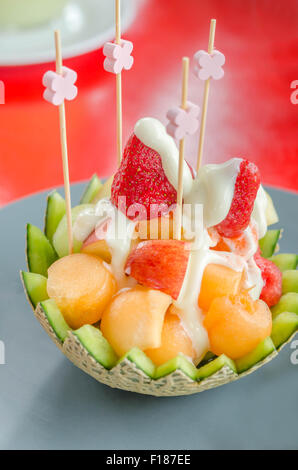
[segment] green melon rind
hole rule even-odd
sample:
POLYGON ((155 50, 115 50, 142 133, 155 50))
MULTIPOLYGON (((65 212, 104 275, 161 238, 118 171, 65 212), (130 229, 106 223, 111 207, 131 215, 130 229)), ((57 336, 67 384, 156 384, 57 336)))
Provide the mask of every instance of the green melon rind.
POLYGON ((64 199, 57 191, 53 191, 53 192, 49 194, 47 200, 47 204, 45 216, 45 221, 44 232, 49 241, 52 242, 53 237, 56 230, 61 220, 66 212, 66 204, 64 199))
POLYGON ((78 338, 80 342, 83 346, 95 360, 99 363, 106 369, 110 369, 116 365, 118 358, 110 344, 108 342, 103 336, 100 330, 93 326, 89 325, 85 325, 80 328, 72 332, 78 338))
MULTIPOLYGON (((90 354, 91 348, 86 349, 77 334, 69 329, 63 345, 56 337, 50 324, 39 304, 36 310, 40 309, 39 315, 36 315, 41 324, 67 357, 78 367, 99 381, 113 387, 145 394, 160 396, 174 396, 192 394, 213 388, 230 382, 251 373, 275 357, 277 353, 270 337, 265 340, 265 351, 264 342, 253 352, 254 360, 260 361, 249 369, 239 366, 241 360, 238 360, 238 370, 242 371, 239 376, 235 371, 235 363, 222 355, 201 368, 197 369, 185 358, 184 358, 196 372, 196 378, 190 378, 190 374, 186 375, 185 370, 181 371, 181 357, 179 361, 180 369, 175 369, 172 365, 172 372, 169 373, 169 363, 165 367, 168 375, 159 378, 161 368, 158 374, 154 373, 154 379, 151 378, 143 362, 144 354, 139 354, 135 348, 122 358, 109 370, 102 366, 94 357, 94 350, 90 354), (137 357, 137 366, 133 361, 137 357)), ((249 360, 248 354, 244 360, 249 360)), ((252 359, 250 356, 250 364, 252 359)))
POLYGON ((271 337, 274 344, 277 350, 280 350, 295 334, 298 330, 298 314, 291 312, 283 312, 276 317, 273 321, 271 337))
POLYGON ((223 354, 220 356, 208 363, 198 369, 197 370, 196 377, 197 375, 197 380, 203 380, 211 376, 219 371, 224 367, 228 367, 229 368, 237 375, 237 371, 236 367, 235 362, 226 356, 226 355, 223 354))
POLYGON ((110 199, 111 195, 111 187, 114 179, 114 175, 113 174, 110 178, 105 181, 99 190, 95 195, 91 202, 94 204, 95 204, 100 200, 105 198, 106 199, 110 199))
POLYGON ((282 253, 282 254, 275 255, 269 258, 282 272, 288 270, 294 270, 297 268, 298 262, 298 255, 289 253, 287 254, 282 253))
POLYGON ((137 368, 143 371, 148 377, 153 378, 154 378, 155 374, 156 367, 152 361, 143 351, 136 347, 134 347, 117 361, 120 363, 127 359, 135 364, 137 368))
POLYGON ((81 204, 91 203, 103 185, 101 181, 96 174, 94 174, 91 179, 86 188, 81 198, 80 203, 81 204))
POLYGON ((20 271, 20 274, 24 289, 28 300, 34 310, 39 302, 43 301, 49 298, 47 291, 47 278, 39 274, 22 271, 20 271))
POLYGON ((267 226, 273 225, 279 221, 279 218, 276 210, 274 206, 273 201, 271 197, 266 190, 265 192, 267 199, 266 218, 267 226))
POLYGON ((285 294, 290 292, 297 293, 298 293, 298 271, 296 270, 287 270, 283 272, 282 279, 282 293, 285 294))
POLYGON ((47 277, 47 271, 50 266, 57 260, 57 255, 49 240, 47 238, 39 228, 31 224, 27 224, 26 245, 26 254, 28 267, 29 271, 47 277))
POLYGON ((178 356, 170 360, 156 368, 156 370, 154 378, 157 379, 162 378, 175 372, 179 370, 194 381, 197 379, 197 369, 189 359, 182 354, 179 354, 178 356))
POLYGON ((263 238, 259 240, 259 244, 261 252, 261 254, 264 258, 268 258, 272 256, 274 254, 278 241, 280 237, 281 230, 268 230, 266 234, 263 238))
POLYGON ((61 312, 53 299, 47 299, 49 300, 41 301, 39 305, 54 332, 57 337, 59 341, 63 343, 65 339, 70 328, 66 322, 61 312))
POLYGON ((217 373, 201 382, 192 379, 183 372, 178 369, 167 375, 153 380, 126 357, 119 362, 111 370, 107 370, 92 357, 76 336, 70 331, 63 345, 63 351, 70 361, 86 373, 90 375, 98 381, 114 388, 155 396, 179 396, 197 393, 229 382, 236 379, 237 375, 228 370, 223 369, 217 373))
POLYGON ((271 309, 273 320, 278 315, 284 312, 290 312, 298 314, 298 293, 289 292, 281 296, 281 297, 278 303, 273 307, 271 309))
POLYGON ((199 367, 200 365, 200 367, 205 365, 209 363, 209 362, 217 357, 215 354, 210 351, 208 351, 205 355, 202 360, 198 365, 199 367))
POLYGON ((242 374, 252 368, 259 363, 265 360, 270 355, 275 352, 275 347, 272 339, 269 337, 264 340, 251 352, 245 356, 239 359, 235 360, 236 367, 238 374, 242 374))
MULTIPOLYGON (((68 244, 67 229, 67 222, 66 215, 64 215, 59 224, 54 234, 53 239, 53 245, 57 253, 60 258, 65 256, 69 254, 68 244)), ((81 212, 86 209, 95 207, 91 204, 84 204, 76 206, 72 209, 72 226, 76 219, 81 212)), ((76 253, 80 252, 82 243, 74 238, 73 241, 73 252, 76 253)))

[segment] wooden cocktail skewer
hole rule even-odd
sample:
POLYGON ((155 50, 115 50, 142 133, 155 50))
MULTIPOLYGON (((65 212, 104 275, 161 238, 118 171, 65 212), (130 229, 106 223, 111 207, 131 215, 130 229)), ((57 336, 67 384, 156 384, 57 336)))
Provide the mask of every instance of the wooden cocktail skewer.
MULTIPOLYGON (((197 167, 197 172, 201 165, 202 160, 203 150, 205 135, 206 123, 208 104, 209 92, 210 86, 210 82, 211 78, 208 78, 205 82, 204 94, 202 112, 200 131, 199 140, 198 152, 197 167)), ((212 54, 214 47, 215 32, 216 26, 216 19, 212 19, 210 23, 209 43, 208 46, 208 54, 212 54)))
MULTIPOLYGON (((122 154, 122 76, 121 72, 116 75, 116 101, 117 123, 117 153, 118 165, 120 165, 122 154)), ((115 43, 119 45, 121 44, 121 13, 120 0, 115 0, 115 26, 116 30, 115 35, 115 43)))
MULTIPOLYGON (((65 107, 64 100, 59 106, 60 139, 62 156, 63 168, 64 186, 66 206, 67 228, 68 238, 68 242, 69 254, 73 253, 73 236, 72 227, 71 204, 70 184, 69 177, 68 155, 67 142, 66 126, 65 107)), ((61 44, 60 31, 56 30, 54 34, 55 38, 56 60, 56 73, 62 76, 62 59, 61 44)))
POLYGON ((109 72, 116 74, 116 118, 117 122, 116 129, 117 156, 118 164, 120 164, 122 155, 122 72, 123 68, 126 70, 130 70, 133 64, 133 58, 131 55, 133 48, 132 42, 121 39, 121 19, 120 0, 115 0, 115 42, 106 42, 103 49, 103 53, 106 57, 104 61, 104 69, 109 72))
MULTIPOLYGON (((179 155, 178 178, 177 203, 176 214, 176 223, 174 229, 174 238, 180 241, 181 237, 182 213, 183 187, 183 175, 184 159, 185 137, 183 137, 179 142, 179 155)), ((189 57, 183 57, 182 62, 182 91, 181 108, 186 110, 187 106, 188 85, 189 67, 189 57)))

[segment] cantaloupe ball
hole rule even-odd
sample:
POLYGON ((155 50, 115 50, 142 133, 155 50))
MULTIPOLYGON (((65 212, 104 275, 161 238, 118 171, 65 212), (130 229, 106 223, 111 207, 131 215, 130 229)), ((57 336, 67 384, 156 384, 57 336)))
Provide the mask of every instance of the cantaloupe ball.
MULTIPOLYGON (((94 230, 88 237, 84 242, 81 249, 81 253, 89 254, 100 257, 104 261, 109 264, 111 263, 112 259, 112 253, 110 248, 105 238, 97 238, 100 236, 105 237, 104 233, 100 234, 100 231, 94 230)), ((141 241, 134 237, 131 241, 130 251, 141 241)))
POLYGON ((138 236, 140 240, 147 240, 152 239, 150 240, 164 239, 168 240, 169 239, 173 239, 173 217, 170 215, 166 215, 161 217, 152 218, 149 220, 143 220, 139 221, 136 227, 136 231, 138 232, 138 236))
POLYGON ((103 261, 99 258, 85 254, 79 253, 66 256, 60 259, 50 266, 48 273, 47 289, 49 297, 55 300, 65 319, 71 328, 76 329, 85 324, 92 324, 99 321, 105 308, 110 301, 115 292, 116 284, 113 276, 109 270, 105 267, 103 261))
POLYGON ((92 255, 100 257, 102 260, 108 263, 111 263, 111 254, 110 249, 106 241, 107 240, 96 240, 95 242, 88 244, 87 245, 82 247, 81 252, 83 253, 92 255))
MULTIPOLYGON (((136 228, 136 232, 139 240, 170 240, 174 239, 174 219, 172 213, 170 213, 165 215, 158 217, 151 218, 150 220, 142 220, 137 223, 136 228)), ((186 237, 186 233, 182 226, 181 231, 181 239, 183 240, 190 241, 186 237)))
POLYGON ((240 295, 220 297, 213 300, 210 308, 204 319, 204 325, 208 333, 210 344, 210 349, 215 355, 225 354, 232 359, 237 359, 244 356, 250 352, 263 340, 271 334, 272 326, 272 316, 269 307, 261 300, 253 301, 247 292, 240 295))
POLYGON ((159 347, 161 343, 161 335, 163 324, 165 314, 171 302, 171 297, 159 291, 140 286, 137 286, 131 289, 123 291, 116 295, 105 311, 102 317, 100 328, 104 336, 112 346, 117 354, 121 356, 135 346, 143 350, 150 348, 159 347))
POLYGON ((195 359, 196 355, 192 342, 185 330, 177 313, 177 309, 172 305, 168 310, 165 316, 162 332, 161 343, 160 347, 145 350, 145 352, 150 359, 158 366, 177 356, 180 352, 192 359, 195 359))
POLYGON ((198 302, 199 307, 204 311, 208 311, 213 300, 218 297, 231 294, 235 295, 239 292, 242 278, 242 272, 238 272, 222 265, 210 264, 206 266, 203 274, 198 302))

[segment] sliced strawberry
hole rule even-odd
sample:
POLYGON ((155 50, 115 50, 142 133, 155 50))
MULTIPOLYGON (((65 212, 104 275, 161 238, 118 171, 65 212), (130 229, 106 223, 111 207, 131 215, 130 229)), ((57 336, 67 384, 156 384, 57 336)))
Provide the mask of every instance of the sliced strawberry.
POLYGON ((148 287, 159 290, 170 295, 175 301, 178 297, 184 280, 190 252, 190 243, 184 241, 172 240, 152 240, 140 243, 132 252, 129 256, 126 265, 125 271, 140 283, 148 287))
POLYGON ((271 261, 260 256, 259 252, 257 252, 254 257, 257 265, 260 268, 264 284, 260 297, 264 301, 266 302, 269 307, 271 307, 276 304, 277 304, 282 294, 282 273, 278 267, 271 261))
MULTIPOLYGON (((135 134, 132 134, 125 148, 121 164, 113 180, 111 191, 111 202, 122 211, 126 213, 127 209, 136 203, 144 206, 146 210, 146 214, 139 213, 138 220, 146 219, 150 219, 150 204, 157 204, 162 206, 161 214, 166 212, 169 207, 177 201, 177 192, 167 178, 163 169, 160 155, 154 150, 145 145, 137 138, 135 134), (125 196, 126 200, 124 206, 118 197, 125 196)), ((134 216, 128 213, 128 218, 134 218, 134 216)))
POLYGON ((235 184, 234 194, 229 212, 225 219, 216 226, 217 229, 220 235, 227 238, 233 238, 239 236, 246 229, 249 224, 255 201, 260 184, 260 172, 255 164, 247 160, 243 160, 240 164, 239 172, 235 184))

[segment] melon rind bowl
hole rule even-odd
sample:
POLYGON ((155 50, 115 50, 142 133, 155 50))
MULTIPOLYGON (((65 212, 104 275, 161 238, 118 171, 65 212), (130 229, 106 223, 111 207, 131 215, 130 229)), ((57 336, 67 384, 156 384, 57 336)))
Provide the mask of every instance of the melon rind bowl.
MULTIPOLYGON (((67 325, 54 301, 48 298, 46 287, 46 270, 57 258, 51 243, 51 239, 45 235, 54 230, 55 226, 49 229, 49 212, 54 210, 58 213, 55 225, 63 218, 64 199, 55 191, 48 196, 44 233, 39 229, 29 224, 27 228, 27 245, 26 249, 28 268, 28 272, 21 271, 21 277, 28 300, 34 311, 35 316, 44 330, 60 350, 73 364, 98 381, 111 387, 138 393, 156 396, 179 396, 199 393, 240 379, 252 373, 272 360, 285 345, 292 340, 298 330, 298 315, 292 311, 281 312, 274 318, 272 335, 264 340, 257 348, 245 357, 234 361, 223 355, 217 357, 210 354, 196 368, 186 356, 180 355, 157 368, 139 348, 134 348, 121 358, 117 357, 97 326, 86 325, 74 331, 67 325), (32 241, 32 231, 34 235, 32 241)), ((101 184, 95 175, 88 185, 80 203, 91 203, 101 184)))

